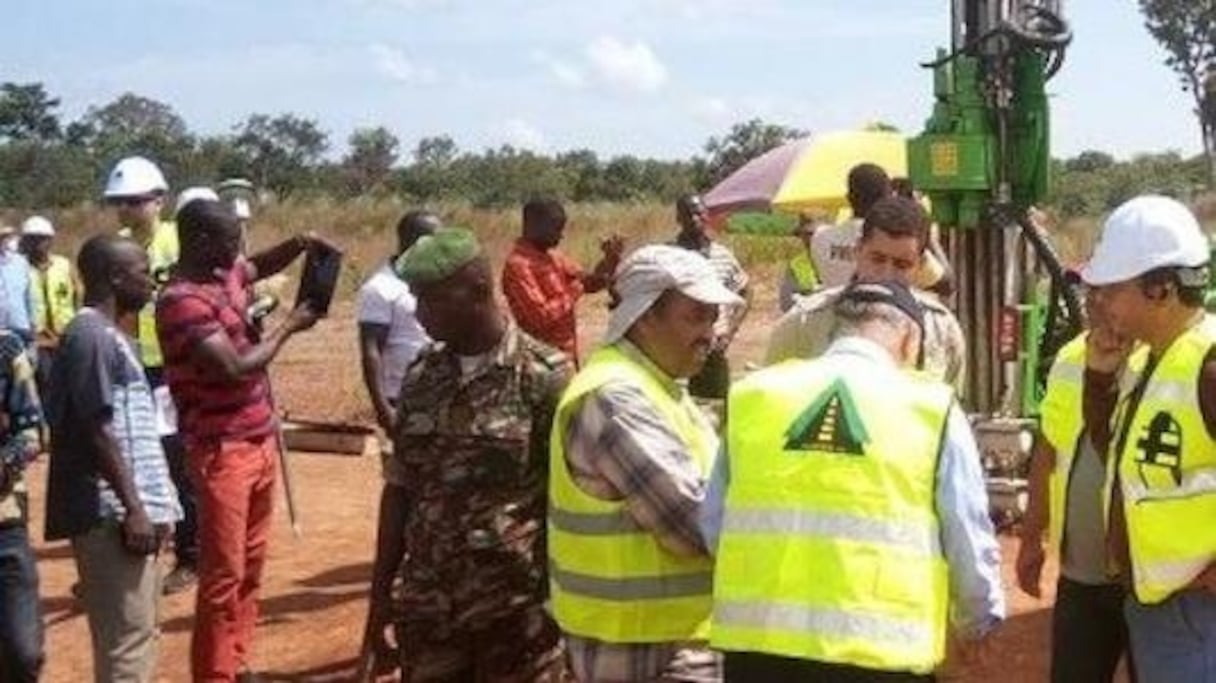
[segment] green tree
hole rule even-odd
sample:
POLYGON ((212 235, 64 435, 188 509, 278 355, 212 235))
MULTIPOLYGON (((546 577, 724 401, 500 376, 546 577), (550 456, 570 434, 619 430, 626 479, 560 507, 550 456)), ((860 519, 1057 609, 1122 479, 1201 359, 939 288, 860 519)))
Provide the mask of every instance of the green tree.
POLYGON ((80 120, 71 124, 67 132, 68 144, 84 149, 92 160, 98 175, 102 174, 120 158, 133 155, 144 156, 159 164, 171 185, 179 186, 193 153, 194 141, 185 121, 167 104, 130 93, 126 93, 102 107, 90 107, 80 120))
POLYGON ((236 127, 234 145, 246 159, 252 180, 260 187, 269 189, 281 197, 311 187, 314 182, 313 170, 318 166, 329 145, 328 136, 315 121, 290 114, 281 114, 274 117, 264 114, 254 114, 236 127))
POLYGON ((47 141, 59 139, 62 132, 59 118, 56 112, 60 104, 60 99, 50 97, 41 83, 18 84, 10 82, 0 84, 0 139, 21 141, 28 140, 47 141))
POLYGON ((1216 187, 1216 100, 1216 84, 1212 79, 1216 74, 1216 0, 1138 0, 1150 33, 1166 51, 1165 63, 1176 73, 1184 90, 1192 95, 1200 125, 1205 154, 1208 160, 1208 187, 1216 187))
POLYGON ((385 127, 354 130, 349 139, 349 152, 342 162, 343 172, 347 193, 357 196, 382 190, 386 187, 398 158, 399 140, 385 127))
POLYGON ((704 145, 704 151, 709 155, 708 164, 709 183, 717 183, 751 160, 784 143, 805 136, 805 132, 797 129, 765 122, 759 119, 752 120, 734 125, 726 135, 720 138, 714 136, 704 145))

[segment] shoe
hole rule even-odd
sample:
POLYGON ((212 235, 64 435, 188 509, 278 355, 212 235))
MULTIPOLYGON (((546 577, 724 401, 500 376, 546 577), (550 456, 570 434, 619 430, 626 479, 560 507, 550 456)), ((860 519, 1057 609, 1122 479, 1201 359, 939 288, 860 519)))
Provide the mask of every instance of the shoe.
POLYGON ((163 595, 173 595, 188 590, 196 584, 198 579, 197 571, 192 567, 181 565, 177 565, 164 579, 162 589, 163 595))

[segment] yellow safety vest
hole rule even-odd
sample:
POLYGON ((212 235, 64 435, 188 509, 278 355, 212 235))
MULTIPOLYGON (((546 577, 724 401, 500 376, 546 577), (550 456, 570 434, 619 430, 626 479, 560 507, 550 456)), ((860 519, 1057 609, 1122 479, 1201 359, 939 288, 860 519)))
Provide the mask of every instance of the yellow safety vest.
POLYGON ((948 609, 948 568, 940 543, 940 526, 936 511, 936 472, 946 420, 954 400, 952 391, 942 383, 911 376, 892 382, 889 375, 853 368, 842 372, 831 360, 792 360, 760 371, 732 387, 728 403, 729 483, 716 565, 711 645, 723 651, 752 652, 889 671, 930 672, 944 660, 948 609))
POLYGON ((1066 513, 1066 500, 1073 464, 1078 453, 1084 425, 1082 406, 1084 372, 1086 366, 1087 334, 1083 333, 1060 349, 1049 373, 1045 394, 1040 405, 1040 432, 1056 453, 1055 466, 1049 479, 1049 539, 1056 551, 1060 551, 1066 513))
POLYGON ((31 286, 34 298, 34 327, 36 335, 47 333, 56 337, 62 334, 75 314, 76 291, 70 261, 63 256, 51 254, 45 268, 40 268, 31 264, 31 286))
MULTIPOLYGON (((145 368, 163 368, 164 361, 157 334, 155 318, 156 298, 171 278, 179 257, 180 248, 177 227, 174 222, 160 221, 155 228, 151 240, 146 246, 150 269, 155 286, 154 296, 140 312, 138 318, 138 338, 140 343, 141 355, 145 368)), ((125 229, 119 233, 127 238, 132 236, 130 230, 125 229)))
POLYGON ((1198 382, 1205 359, 1216 343, 1216 318, 1208 317, 1174 341, 1146 378, 1140 401, 1127 403, 1116 423, 1114 453, 1118 453, 1118 477, 1122 493, 1136 599, 1145 604, 1157 604, 1191 583, 1216 557, 1216 460, 1216 443, 1208 432, 1198 400, 1198 382))
POLYGON ((565 455, 565 437, 572 415, 583 397, 610 382, 624 382, 642 391, 666 422, 687 443, 690 454, 706 477, 716 454, 716 438, 686 393, 674 398, 653 373, 658 372, 635 361, 612 345, 596 350, 566 390, 558 406, 551 438, 548 531, 551 595, 554 617, 565 633, 612 643, 657 643, 706 639, 711 608, 712 562, 709 558, 682 557, 672 554, 633 520, 622 501, 604 501, 586 494, 572 479, 565 455))
POLYGON ((819 279, 813 263, 805 249, 800 249, 797 255, 789 260, 788 267, 798 293, 807 295, 819 287, 819 279))

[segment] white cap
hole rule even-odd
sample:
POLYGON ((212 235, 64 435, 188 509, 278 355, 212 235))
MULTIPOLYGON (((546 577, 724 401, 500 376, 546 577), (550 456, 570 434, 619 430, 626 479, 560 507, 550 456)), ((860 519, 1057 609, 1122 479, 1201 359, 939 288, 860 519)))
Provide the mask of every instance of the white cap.
POLYGON ((174 212, 175 217, 187 205, 193 201, 200 200, 219 201, 219 197, 215 191, 209 187, 203 186, 194 186, 186 189, 179 193, 177 197, 174 212))
POLYGON ((705 257, 693 251, 669 245, 654 245, 641 248, 631 254, 620 266, 613 287, 620 301, 612 311, 603 343, 610 344, 620 340, 628 331, 654 304, 664 292, 674 289, 699 302, 716 305, 738 305, 744 302, 736 293, 727 288, 705 257))
POLYGON ((156 164, 143 157, 127 157, 118 162, 109 175, 104 194, 104 198, 139 197, 168 191, 168 186, 162 173, 156 164))
POLYGON ((36 236, 51 237, 55 236, 55 230, 52 224, 49 220, 41 216, 35 215, 28 218, 21 225, 21 236, 36 236))
POLYGON ((1081 273, 1084 283, 1094 286, 1103 286, 1132 280, 1150 271, 1165 267, 1197 268, 1208 264, 1211 258, 1209 243, 1193 213, 1184 205, 1176 200, 1161 196, 1141 196, 1127 202, 1114 211, 1106 221, 1092 257, 1081 273))

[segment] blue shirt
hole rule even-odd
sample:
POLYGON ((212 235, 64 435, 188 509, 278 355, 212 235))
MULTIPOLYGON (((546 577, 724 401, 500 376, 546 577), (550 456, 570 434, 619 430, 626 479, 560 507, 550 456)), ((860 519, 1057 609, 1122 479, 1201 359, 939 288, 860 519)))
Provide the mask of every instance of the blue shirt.
POLYGON ((31 285, 31 266, 24 256, 0 247, 0 327, 14 331, 28 343, 33 340, 34 296, 31 285))
MULTIPOLYGON (((1005 600, 1000 578, 1000 551, 991 521, 980 454, 965 414, 955 404, 948 416, 939 466, 935 500, 937 516, 940 521, 942 548, 950 570, 951 621, 956 631, 967 637, 979 637, 994 627, 1005 617, 1005 600)), ((707 546, 712 552, 717 548, 723 521, 726 493, 730 481, 729 460, 724 454, 716 460, 701 514, 701 527, 707 546)), ((862 338, 845 338, 832 343, 822 358, 837 357, 842 361, 874 363, 890 367, 892 372, 899 372, 890 356, 876 344, 862 338)))

